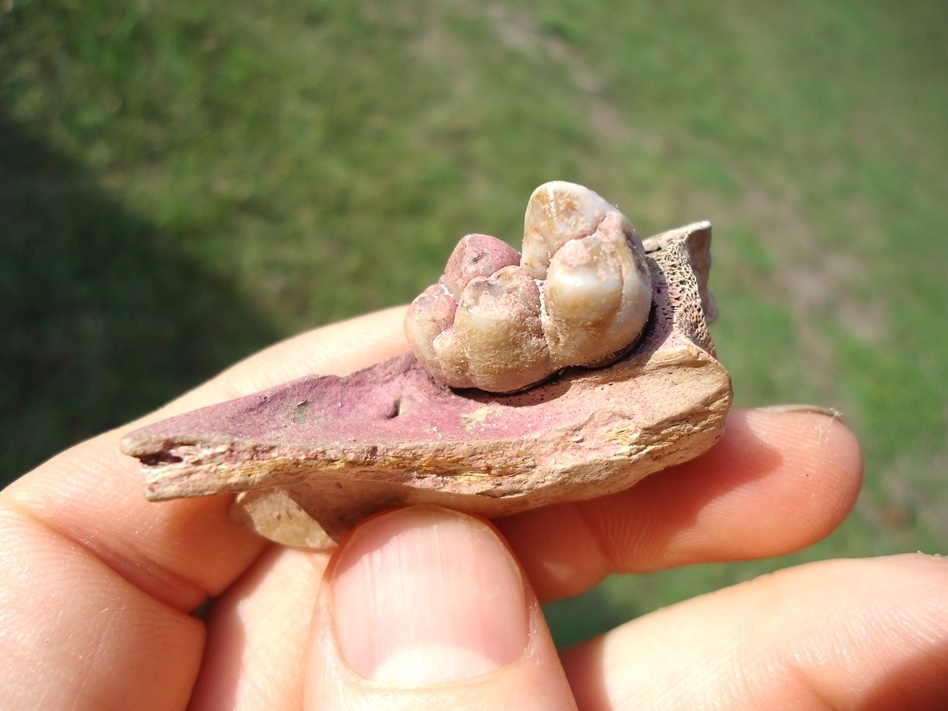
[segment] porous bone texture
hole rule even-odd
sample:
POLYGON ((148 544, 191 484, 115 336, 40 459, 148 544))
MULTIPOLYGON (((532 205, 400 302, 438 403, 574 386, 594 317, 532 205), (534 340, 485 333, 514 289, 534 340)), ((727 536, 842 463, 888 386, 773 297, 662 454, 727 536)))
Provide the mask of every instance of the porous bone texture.
POLYGON ((126 435, 122 450, 142 460, 146 497, 155 500, 238 492, 236 513, 263 535, 290 545, 326 547, 364 517, 388 508, 425 502, 489 516, 505 515, 556 502, 585 499, 623 490, 650 473, 700 455, 719 439, 732 396, 729 375, 716 359, 706 323, 714 309, 707 287, 711 225, 699 223, 655 236, 644 243, 653 287, 651 317, 636 347, 616 364, 600 369, 569 368, 541 385, 519 393, 502 395, 475 390, 454 390, 435 380, 411 351, 346 377, 310 376, 259 393, 168 419, 126 435))

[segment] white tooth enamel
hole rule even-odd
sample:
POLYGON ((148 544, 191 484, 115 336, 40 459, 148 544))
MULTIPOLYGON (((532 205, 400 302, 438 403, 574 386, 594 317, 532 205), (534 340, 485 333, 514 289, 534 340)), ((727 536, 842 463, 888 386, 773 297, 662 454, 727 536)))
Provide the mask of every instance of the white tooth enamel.
POLYGON ((453 387, 474 387, 494 392, 510 392, 528 387, 569 366, 601 366, 615 361, 637 340, 647 321, 651 304, 651 280, 642 245, 629 220, 594 191, 576 184, 555 181, 536 188, 526 209, 523 249, 519 265, 510 265, 511 248, 498 240, 481 235, 463 239, 449 261, 450 281, 458 286, 471 279, 462 289, 446 288, 447 273, 438 288, 430 288, 412 304, 406 317, 406 336, 419 359, 435 377, 453 387), (475 274, 477 265, 466 255, 475 253, 505 265, 489 276, 464 277, 460 282, 457 274, 475 274), (453 307, 439 300, 452 298, 453 307))
POLYGON ((605 249, 593 236, 582 240, 574 240, 567 243, 554 256, 548 269, 544 288, 548 317, 594 324, 613 314, 621 302, 622 279, 618 264, 615 259, 606 259, 605 249))
POLYGON ((537 188, 531 196, 525 214, 523 248, 521 266, 535 278, 544 279, 552 256, 568 241, 591 235, 605 215, 616 209, 596 193, 582 186, 562 181, 552 181, 537 188))

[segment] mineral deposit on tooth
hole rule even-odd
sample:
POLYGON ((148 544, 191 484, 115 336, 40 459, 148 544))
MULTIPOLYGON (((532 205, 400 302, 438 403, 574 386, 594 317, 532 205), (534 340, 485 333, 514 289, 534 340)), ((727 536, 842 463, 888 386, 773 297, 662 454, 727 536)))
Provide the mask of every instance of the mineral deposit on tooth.
POLYGON ((732 395, 729 376, 717 359, 707 327, 716 309, 706 286, 710 264, 710 224, 699 223, 662 233, 639 245, 629 222, 603 198, 578 186, 553 182, 538 189, 527 208, 523 257, 507 244, 485 235, 468 235, 451 256, 441 281, 425 293, 431 297, 422 317, 406 323, 407 334, 418 349, 343 378, 313 375, 263 392, 165 420, 126 435, 121 448, 142 461, 147 498, 154 500, 237 492, 234 514, 263 535, 287 545, 326 547, 369 514, 393 507, 425 502, 488 516, 501 516, 556 502, 586 499, 623 490, 649 474, 703 453, 720 438, 732 395), (464 347, 468 372, 496 369, 481 348, 507 354, 516 367, 500 369, 498 392, 448 386, 456 366, 432 365, 432 353, 460 345, 437 344, 438 338, 457 339, 459 329, 471 328, 478 336, 464 347), (556 278, 558 255, 573 248, 582 253, 563 267, 564 298, 596 337, 557 335, 549 291, 556 278), (625 335, 583 360, 564 359, 562 352, 588 353, 615 330, 625 335), (583 316, 583 305, 591 299, 605 319, 583 316), (527 388, 515 378, 519 369, 542 383, 527 388), (631 316, 644 302, 646 317, 635 327, 631 316), (646 299, 634 293, 648 283, 646 299))

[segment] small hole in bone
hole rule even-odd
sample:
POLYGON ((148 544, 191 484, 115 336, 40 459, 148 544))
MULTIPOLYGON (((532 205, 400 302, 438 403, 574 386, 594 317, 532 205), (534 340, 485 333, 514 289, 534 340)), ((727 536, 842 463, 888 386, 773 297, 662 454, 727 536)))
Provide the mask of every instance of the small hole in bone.
POLYGON ((165 450, 146 455, 140 457, 140 461, 146 466, 159 466, 167 464, 175 464, 180 463, 184 460, 182 457, 172 454, 165 450))
POLYGON ((390 406, 384 414, 384 419, 395 419, 403 413, 402 405, 403 401, 400 397, 392 402, 390 406))

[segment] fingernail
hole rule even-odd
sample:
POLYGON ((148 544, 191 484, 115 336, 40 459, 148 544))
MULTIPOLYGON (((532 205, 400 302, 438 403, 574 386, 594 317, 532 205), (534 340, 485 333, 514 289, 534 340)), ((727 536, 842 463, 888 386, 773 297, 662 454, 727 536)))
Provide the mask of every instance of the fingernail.
POLYGON ((844 416, 842 412, 834 408, 808 404, 782 404, 755 408, 766 412, 789 413, 809 413, 822 415, 838 421, 844 421, 844 416))
POLYGON ((337 641, 344 660, 356 673, 373 681, 405 686, 420 685, 468 679, 493 671, 519 658, 528 643, 528 617, 521 571, 499 538, 487 525, 471 517, 440 509, 421 507, 404 509, 369 520, 354 533, 339 552, 330 578, 331 606, 337 641))

